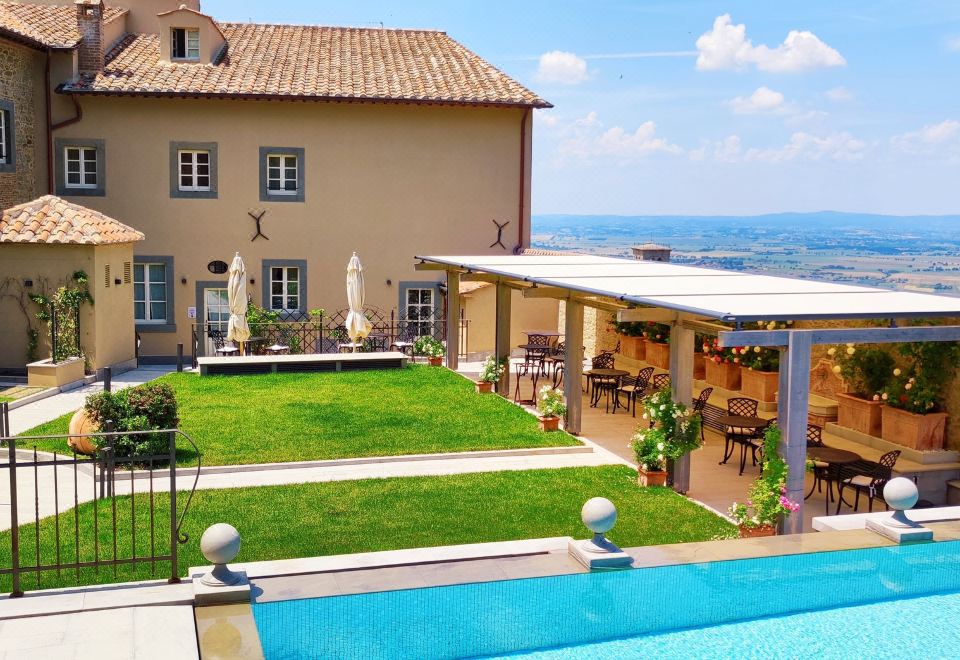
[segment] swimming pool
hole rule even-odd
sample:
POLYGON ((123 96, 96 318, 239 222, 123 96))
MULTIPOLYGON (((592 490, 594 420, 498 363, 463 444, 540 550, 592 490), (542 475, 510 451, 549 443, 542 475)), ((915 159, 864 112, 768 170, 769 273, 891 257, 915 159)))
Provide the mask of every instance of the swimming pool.
POLYGON ((914 644, 914 651, 934 658, 958 647, 960 634, 954 631, 952 614, 960 614, 960 541, 680 565, 623 571, 559 576, 254 604, 253 611, 267 660, 294 658, 450 658, 473 657, 594 658, 665 657, 834 657, 904 655, 901 644, 914 644))

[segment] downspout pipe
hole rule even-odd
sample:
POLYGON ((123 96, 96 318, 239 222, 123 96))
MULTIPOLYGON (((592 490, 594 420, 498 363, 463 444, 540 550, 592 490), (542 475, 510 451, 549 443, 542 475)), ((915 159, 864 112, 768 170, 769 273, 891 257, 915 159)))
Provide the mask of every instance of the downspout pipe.
POLYGON ((51 83, 51 61, 52 53, 49 47, 45 49, 44 82, 44 98, 46 119, 47 175, 47 193, 52 195, 54 191, 53 174, 53 157, 52 134, 52 115, 50 85, 51 83))
POLYGON ((514 250, 514 254, 519 254, 524 249, 525 221, 526 181, 526 171, 527 167, 526 158, 527 125, 530 115, 531 109, 527 106, 523 112, 521 121, 520 134, 519 175, 519 193, 518 222, 518 242, 514 250))

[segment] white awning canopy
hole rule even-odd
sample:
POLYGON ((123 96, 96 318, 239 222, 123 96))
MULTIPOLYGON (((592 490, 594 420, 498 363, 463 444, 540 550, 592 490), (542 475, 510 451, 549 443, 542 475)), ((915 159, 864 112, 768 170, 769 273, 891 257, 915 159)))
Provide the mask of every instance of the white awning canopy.
POLYGON ((587 255, 519 255, 515 256, 419 256, 419 260, 467 273, 485 273, 514 281, 562 288, 581 293, 673 310, 725 321, 792 320, 960 316, 960 297, 911 292, 688 266, 587 255))

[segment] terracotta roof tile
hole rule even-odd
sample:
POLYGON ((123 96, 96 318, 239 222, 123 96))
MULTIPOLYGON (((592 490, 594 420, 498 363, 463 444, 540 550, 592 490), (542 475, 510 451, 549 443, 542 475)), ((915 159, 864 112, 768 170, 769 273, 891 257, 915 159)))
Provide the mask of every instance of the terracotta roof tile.
POLYGON ((160 63, 160 37, 155 34, 128 35, 108 53, 105 70, 92 78, 78 80, 63 86, 66 92, 119 94, 248 97, 281 97, 353 100, 372 100, 547 107, 551 105, 442 32, 428 31, 226 23, 219 23, 228 45, 216 64, 160 63))
MULTIPOLYGON (((75 5, 67 1, 62 5, 46 5, 0 2, 0 34, 4 34, 42 46, 60 49, 70 49, 76 47, 80 40, 80 35, 77 29, 75 5)), ((125 8, 107 7, 104 13, 104 21, 108 22, 129 11, 125 8)))
POLYGON ((144 234, 97 211, 73 204, 55 196, 49 195, 5 210, 0 217, 0 243, 90 244, 95 245, 135 242, 144 239, 144 234))

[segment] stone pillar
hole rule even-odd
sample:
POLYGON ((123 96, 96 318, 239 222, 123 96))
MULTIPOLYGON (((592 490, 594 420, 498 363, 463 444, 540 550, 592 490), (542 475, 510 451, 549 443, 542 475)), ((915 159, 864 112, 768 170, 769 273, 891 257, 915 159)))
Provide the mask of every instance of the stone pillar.
POLYGON ((566 300, 565 305, 565 342, 566 350, 564 364, 564 391, 567 408, 567 414, 565 422, 565 430, 572 434, 579 434, 581 430, 582 394, 581 385, 584 349, 583 344, 584 322, 584 308, 582 303, 566 300))
POLYGON ((504 284, 496 283, 496 290, 495 350, 496 360, 506 360, 506 367, 497 388, 498 393, 505 398, 510 398, 510 361, 511 350, 510 337, 512 298, 512 290, 504 284))
POLYGON ((102 0, 75 0, 77 28, 81 38, 78 50, 78 72, 83 75, 93 75, 104 69, 104 52, 102 40, 104 6, 102 0))
MULTIPOLYGON (((695 334, 693 330, 684 327, 677 323, 671 325, 670 344, 670 374, 673 400, 689 407, 691 403, 692 393, 692 377, 695 348, 695 334)), ((674 463, 673 470, 673 487, 677 492, 685 493, 689 490, 690 474, 690 455, 686 454, 674 463)))
POLYGON ((452 370, 458 369, 458 361, 460 349, 460 296, 459 292, 460 278, 459 272, 453 271, 447 271, 447 300, 445 325, 446 323, 446 366, 452 370))

